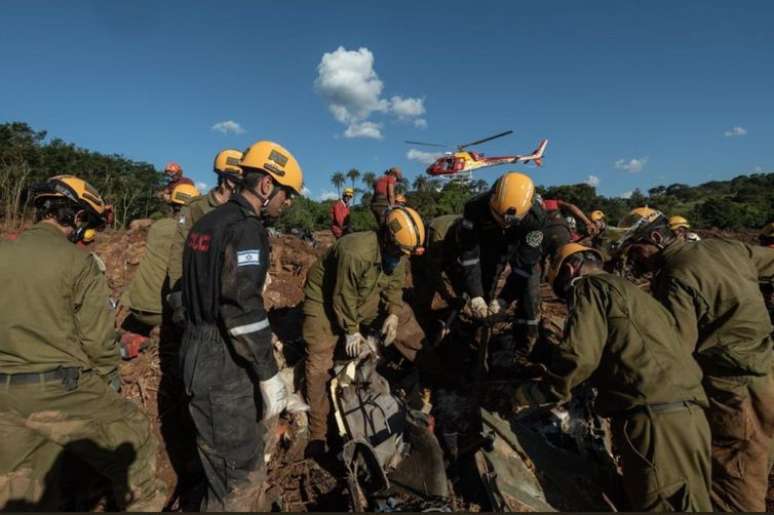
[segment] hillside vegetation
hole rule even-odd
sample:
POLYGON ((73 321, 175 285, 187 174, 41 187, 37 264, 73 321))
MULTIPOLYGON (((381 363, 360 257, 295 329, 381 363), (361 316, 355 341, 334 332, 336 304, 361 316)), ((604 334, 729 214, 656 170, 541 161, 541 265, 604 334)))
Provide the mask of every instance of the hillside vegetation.
MULTIPOLYGON (((132 161, 116 154, 108 155, 84 149, 58 139, 46 140, 46 131, 36 131, 24 122, 0 123, 0 218, 7 229, 21 224, 28 211, 24 191, 32 184, 57 174, 75 174, 93 184, 114 207, 116 227, 124 226, 134 219, 153 216, 163 209, 156 194, 163 184, 163 175, 148 163, 132 161)), ((645 192, 636 189, 629 199, 598 196, 594 187, 584 184, 538 187, 538 191, 546 198, 558 198, 574 203, 586 212, 602 208, 613 225, 632 208, 647 205, 657 208, 670 215, 679 214, 687 217, 695 227, 724 229, 757 228, 774 219, 774 172, 739 176, 728 181, 714 181, 695 186, 678 183, 657 186, 645 192)), ((412 183, 404 182, 401 186, 410 206, 417 208, 426 219, 445 214, 460 213, 465 201, 475 194, 486 190, 490 185, 483 180, 465 182, 434 180, 423 174, 415 178, 412 183)), ((332 173, 331 182, 338 191, 350 181, 357 194, 351 213, 353 227, 357 230, 373 228, 374 221, 369 209, 371 187, 376 176, 373 172, 361 173, 354 168, 345 173, 332 173)), ((331 201, 317 201, 300 197, 278 222, 280 230, 300 229, 304 232, 328 228, 331 201)), ((496 177, 497 170, 486 175, 496 177)))

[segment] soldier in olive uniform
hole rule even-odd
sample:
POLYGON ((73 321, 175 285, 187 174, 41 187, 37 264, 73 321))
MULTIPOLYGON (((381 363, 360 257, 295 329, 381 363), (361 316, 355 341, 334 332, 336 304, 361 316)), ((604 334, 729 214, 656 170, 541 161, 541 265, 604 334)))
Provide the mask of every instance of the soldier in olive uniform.
MULTIPOLYGON (((386 212, 384 224, 378 232, 358 232, 343 236, 322 256, 310 270, 305 288, 303 335, 306 342, 308 354, 306 362, 306 390, 307 402, 310 406, 310 442, 307 448, 307 456, 318 457, 325 453, 327 422, 330 407, 326 385, 331 376, 334 353, 339 339, 344 340, 346 353, 351 357, 358 356, 365 342, 361 332, 379 317, 381 303, 388 314, 381 329, 386 344, 392 343, 397 337, 399 325, 416 327, 417 332, 422 333, 412 316, 405 317, 401 324, 400 316, 404 311, 402 292, 406 274, 406 256, 420 248, 424 240, 424 224, 415 210, 403 207, 393 207, 386 212)), ((415 357, 416 349, 399 349, 411 358, 415 357)))
POLYGON ((233 149, 226 149, 217 154, 214 161, 213 170, 218 176, 218 185, 205 195, 195 198, 185 207, 181 211, 170 246, 170 257, 167 274, 171 291, 168 300, 170 306, 175 312, 174 318, 176 322, 183 323, 181 288, 179 283, 183 275, 183 255, 186 239, 191 228, 200 218, 217 207, 226 203, 242 177, 242 170, 239 166, 243 153, 233 149))
POLYGON ((128 332, 122 338, 122 356, 126 359, 135 357, 139 349, 137 345, 131 345, 131 342, 141 341, 146 340, 149 333, 154 327, 161 325, 165 306, 163 300, 168 292, 167 273, 171 257, 170 249, 177 225, 175 218, 183 207, 200 194, 194 185, 181 183, 173 188, 169 196, 169 205, 172 210, 172 217, 163 218, 153 223, 149 229, 146 241, 145 253, 129 286, 121 299, 122 309, 129 309, 129 314, 122 322, 122 329, 128 332))
POLYGON ((655 272, 652 284, 653 294, 674 314, 681 340, 704 371, 704 387, 709 399, 708 419, 712 430, 712 499, 716 508, 726 511, 764 511, 768 480, 767 454, 774 432, 774 377, 772 373, 772 327, 759 286, 759 277, 774 275, 774 249, 748 245, 735 240, 713 239, 691 242, 680 241, 669 227, 667 217, 659 215, 636 225, 626 237, 623 247, 636 270, 655 272))
POLYGON ((710 431, 703 409, 708 404, 701 385, 701 371, 680 340, 671 315, 655 300, 633 284, 620 277, 603 272, 601 255, 595 250, 571 243, 562 247, 551 269, 550 279, 557 295, 568 302, 570 311, 563 339, 553 354, 548 371, 542 381, 522 383, 515 391, 516 407, 544 405, 569 400, 573 387, 589 379, 599 391, 596 407, 601 416, 610 417, 616 451, 621 456, 624 487, 630 503, 629 510, 642 511, 710 511, 712 507, 709 496, 710 474, 710 431))
POLYGON ((0 479, 0 507, 26 503, 29 508, 57 510, 58 467, 64 451, 85 461, 112 483, 116 502, 120 510, 156 511, 162 509, 164 498, 156 474, 156 442, 147 419, 137 406, 117 393, 121 384, 117 369, 119 358, 108 286, 94 259, 74 245, 88 228, 102 225, 106 207, 99 195, 90 185, 73 176, 57 176, 35 189, 36 224, 15 241, 0 243, 0 282, 5 286, 0 298, 0 479))

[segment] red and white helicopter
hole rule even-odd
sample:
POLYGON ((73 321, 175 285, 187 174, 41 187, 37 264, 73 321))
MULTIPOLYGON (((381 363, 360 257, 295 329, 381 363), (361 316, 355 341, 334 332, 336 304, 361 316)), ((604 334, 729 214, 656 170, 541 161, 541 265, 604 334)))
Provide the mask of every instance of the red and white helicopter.
MULTIPOLYGON (((494 156, 490 157, 478 152, 463 150, 468 147, 490 141, 514 133, 510 130, 477 141, 457 146, 457 152, 447 152, 430 165, 425 171, 430 175, 436 176, 443 175, 452 175, 464 172, 468 172, 482 168, 506 164, 534 162, 537 166, 541 166, 544 152, 548 143, 548 139, 543 139, 531 154, 523 155, 494 156)), ((446 145, 413 141, 405 141, 407 144, 438 147, 446 147, 446 145)))

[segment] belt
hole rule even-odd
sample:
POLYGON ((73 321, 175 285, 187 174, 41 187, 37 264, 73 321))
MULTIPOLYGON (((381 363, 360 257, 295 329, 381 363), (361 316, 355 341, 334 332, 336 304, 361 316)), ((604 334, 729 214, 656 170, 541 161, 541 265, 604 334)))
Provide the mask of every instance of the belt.
POLYGON ((64 381, 69 378, 77 378, 80 367, 61 367, 50 371, 35 373, 14 373, 10 374, 4 373, 0 373, 0 384, 14 385, 29 384, 57 381, 64 381))
POLYGON ((692 401, 677 401, 666 403, 649 404, 644 406, 640 406, 631 410, 634 412, 648 410, 653 413, 666 413, 679 411, 690 408, 697 405, 692 401))

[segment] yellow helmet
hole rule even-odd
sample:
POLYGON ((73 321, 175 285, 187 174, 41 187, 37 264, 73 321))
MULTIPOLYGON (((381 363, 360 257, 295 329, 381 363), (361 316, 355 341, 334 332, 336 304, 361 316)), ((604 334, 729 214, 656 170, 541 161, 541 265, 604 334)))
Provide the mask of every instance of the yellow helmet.
POLYGON ((385 226, 393 242, 406 254, 421 254, 424 250, 422 246, 425 239, 425 231, 424 224, 419 214, 413 209, 401 206, 396 206, 389 209, 385 217, 385 226))
POLYGON ((42 185, 38 186, 35 193, 35 200, 51 197, 63 197, 67 198, 98 217, 103 218, 107 211, 108 207, 98 192, 89 184, 85 181, 77 177, 70 175, 61 175, 52 177, 42 185))
POLYGON ((590 216, 590 220, 593 222, 601 221, 606 219, 606 217, 603 211, 599 210, 595 210, 591 212, 590 216))
POLYGON ((216 155, 213 166, 214 171, 219 174, 228 174, 235 175, 238 177, 242 177, 242 169, 240 168, 240 164, 243 154, 241 151, 233 149, 226 149, 221 151, 216 155))
POLYGON ((669 226, 673 231, 679 228, 689 229, 690 225, 687 219, 681 216, 677 215, 669 218, 668 223, 669 226))
POLYGON ((181 183, 174 187, 170 196, 170 204, 187 205, 194 198, 200 195, 200 193, 197 188, 193 185, 185 183, 181 183))
POLYGON ((279 184, 290 189, 300 196, 303 186, 303 173, 301 168, 294 156, 282 146, 274 142, 262 140, 255 143, 244 152, 239 166, 246 172, 251 169, 263 171, 268 174, 279 184))
POLYGON ((92 228, 87 228, 83 233, 82 238, 81 236, 81 241, 85 243, 91 243, 96 238, 96 234, 97 234, 96 230, 92 228))
POLYGON ((765 225, 761 231, 760 236, 764 238, 774 238, 774 222, 770 222, 766 226, 765 225))
POLYGON ((603 258, 600 252, 595 249, 576 243, 567 243, 561 247, 555 256, 551 264, 547 277, 549 284, 553 285, 567 258, 579 252, 592 252, 598 256, 601 261, 603 258))
POLYGON ((395 203, 398 205, 405 205, 407 202, 405 195, 401 194, 397 194, 395 197, 395 203))
POLYGON ((532 207, 535 189, 533 181, 527 175, 517 172, 508 172, 498 179, 491 194, 490 201, 490 211, 500 226, 506 226, 523 219, 532 207))
POLYGON ((629 228, 633 226, 638 222, 643 219, 651 221, 657 217, 661 213, 654 209, 647 207, 640 207, 634 209, 627 215, 623 218, 619 224, 619 227, 624 228, 629 228))
POLYGON ((343 196, 350 196, 350 197, 354 196, 354 189, 352 188, 345 188, 343 192, 343 196))

